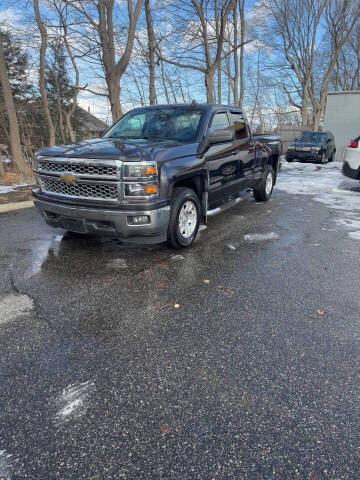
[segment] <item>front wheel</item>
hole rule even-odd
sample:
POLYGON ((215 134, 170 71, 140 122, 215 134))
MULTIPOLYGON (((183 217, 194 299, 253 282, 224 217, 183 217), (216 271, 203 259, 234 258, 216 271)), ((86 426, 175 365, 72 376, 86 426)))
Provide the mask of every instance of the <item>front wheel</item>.
POLYGON ((323 153, 320 161, 321 164, 324 164, 328 162, 328 158, 327 160, 326 155, 327 154, 323 153))
POLYGON ((168 243, 172 248, 179 249, 187 247, 193 242, 197 234, 199 227, 201 211, 200 204, 198 197, 193 190, 183 187, 174 188, 171 206, 171 211, 167 239, 168 243))
POLYGON ((268 166, 265 171, 262 179, 258 187, 254 188, 253 192, 256 201, 267 201, 270 199, 273 189, 275 177, 273 168, 270 166, 268 166))

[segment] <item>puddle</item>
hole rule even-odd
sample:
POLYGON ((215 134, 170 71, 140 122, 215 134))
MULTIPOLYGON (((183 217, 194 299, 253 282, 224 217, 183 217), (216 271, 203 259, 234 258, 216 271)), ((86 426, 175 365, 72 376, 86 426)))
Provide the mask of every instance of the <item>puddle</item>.
POLYGON ((263 242, 266 241, 279 240, 279 235, 278 235, 273 232, 269 232, 267 233, 263 233, 247 234, 243 237, 246 242, 251 243, 263 242))

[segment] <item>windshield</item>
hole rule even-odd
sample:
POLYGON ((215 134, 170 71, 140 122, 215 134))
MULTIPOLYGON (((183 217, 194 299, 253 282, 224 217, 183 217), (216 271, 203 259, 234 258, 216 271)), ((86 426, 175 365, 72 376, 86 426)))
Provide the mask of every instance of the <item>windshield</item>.
POLYGON ((318 132, 312 132, 306 131, 308 132, 302 132, 302 133, 298 139, 298 141, 310 142, 314 142, 315 143, 320 142, 326 140, 326 133, 318 132))
POLYGON ((147 108, 132 110, 119 120, 106 134, 104 138, 113 138, 143 140, 173 140, 182 143, 190 143, 195 141, 202 113, 201 109, 185 107, 163 108, 147 108))

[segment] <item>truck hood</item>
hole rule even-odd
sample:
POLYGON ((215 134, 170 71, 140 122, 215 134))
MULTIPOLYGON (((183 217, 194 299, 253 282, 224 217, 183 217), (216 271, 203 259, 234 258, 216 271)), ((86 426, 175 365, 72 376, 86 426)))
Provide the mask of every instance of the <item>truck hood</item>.
POLYGON ((76 144, 55 146, 43 149, 37 152, 37 155, 49 157, 59 157, 99 159, 107 159, 127 161, 137 161, 153 159, 161 152, 168 151, 168 156, 174 158, 179 154, 178 150, 183 150, 186 146, 174 141, 142 141, 140 142, 124 141, 108 138, 95 140, 85 141, 76 144))

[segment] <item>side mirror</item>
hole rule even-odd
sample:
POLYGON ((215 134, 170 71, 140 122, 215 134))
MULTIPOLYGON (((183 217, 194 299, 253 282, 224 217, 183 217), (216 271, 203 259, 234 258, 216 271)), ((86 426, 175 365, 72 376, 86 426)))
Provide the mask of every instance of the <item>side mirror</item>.
POLYGON ((331 138, 329 138, 325 141, 328 143, 332 142, 331 141, 331 138))
POLYGON ((209 144, 213 144, 229 142, 233 140, 233 132, 232 130, 224 129, 218 129, 220 130, 215 130, 212 134, 207 137, 209 144))

